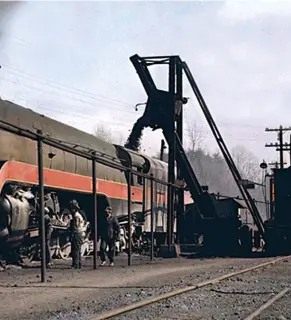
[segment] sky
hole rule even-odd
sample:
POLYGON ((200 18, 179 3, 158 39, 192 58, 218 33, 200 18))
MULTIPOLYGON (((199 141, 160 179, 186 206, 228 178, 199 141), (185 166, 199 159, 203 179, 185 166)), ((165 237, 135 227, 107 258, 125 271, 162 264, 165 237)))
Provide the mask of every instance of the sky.
MULTIPOLYGON (((255 154, 258 160, 274 161, 279 158, 274 148, 265 148, 265 143, 276 142, 276 133, 265 133, 265 127, 291 126, 291 109, 289 105, 291 98, 291 1, 233 1, 203 1, 155 2, 146 1, 68 2, 21 2, 8 18, 0 18, 0 96, 85 131, 91 133, 96 125, 102 125, 111 130, 114 135, 127 137, 133 124, 144 112, 143 105, 135 112, 135 104, 146 101, 146 95, 129 57, 136 53, 141 56, 178 54, 188 64, 228 147, 243 145, 255 154)), ((195 124, 202 133, 203 146, 213 152, 218 148, 194 96, 186 84, 185 95, 191 98, 185 108, 185 126, 195 124)), ((159 150, 162 134, 147 129, 143 143, 143 150, 152 156, 159 150)), ((166 70, 153 70, 158 85, 163 85, 167 80, 166 70)), ((289 143, 289 134, 285 133, 285 139, 289 143)), ((285 158, 290 159, 287 152, 285 158)))

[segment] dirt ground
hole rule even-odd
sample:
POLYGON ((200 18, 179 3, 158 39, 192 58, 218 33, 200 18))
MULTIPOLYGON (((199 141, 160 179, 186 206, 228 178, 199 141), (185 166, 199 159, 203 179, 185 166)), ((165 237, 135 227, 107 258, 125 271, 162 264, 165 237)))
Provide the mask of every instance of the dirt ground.
MULTIPOLYGON (((119 256, 116 260, 116 265, 112 268, 105 266, 93 271, 91 259, 86 260, 84 269, 80 271, 70 270, 70 261, 61 261, 55 264, 54 269, 48 270, 46 283, 41 283, 39 267, 18 270, 13 269, 0 272, 0 316, 2 320, 11 319, 15 320, 22 319, 47 319, 51 320, 62 319, 81 319, 88 320, 101 313, 126 304, 170 291, 176 288, 192 284, 240 269, 252 266, 269 260, 272 258, 240 259, 222 258, 204 259, 188 259, 184 258, 170 259, 156 259, 151 263, 148 257, 134 256, 132 266, 127 267, 127 256, 119 256)), ((163 303, 137 311, 128 316, 119 317, 125 319, 172 319, 177 310, 180 317, 186 309, 178 310, 181 302, 166 302, 166 308, 163 303), (162 312, 172 310, 172 315, 162 312)), ((191 301, 191 306, 197 300, 185 299, 191 301)), ((218 311, 215 306, 214 311, 218 311)))

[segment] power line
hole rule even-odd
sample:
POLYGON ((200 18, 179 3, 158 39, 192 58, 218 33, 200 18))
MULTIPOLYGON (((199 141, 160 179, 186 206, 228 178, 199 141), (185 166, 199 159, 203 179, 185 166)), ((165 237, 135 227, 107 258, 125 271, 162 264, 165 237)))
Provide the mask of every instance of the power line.
MULTIPOLYGON (((114 98, 101 95, 94 94, 77 88, 73 88, 65 85, 57 84, 53 83, 50 81, 42 79, 34 75, 25 72, 17 68, 8 65, 2 64, 5 68, 13 70, 12 71, 12 73, 23 77, 32 79, 33 80, 37 80, 37 82, 42 82, 42 83, 54 88, 64 91, 64 90, 71 93, 77 93, 83 96, 86 96, 91 99, 96 100, 100 100, 106 102, 118 104, 123 104, 121 105, 128 106, 132 104, 132 103, 114 98)), ((230 123, 224 122, 218 122, 219 127, 220 126, 229 127, 238 127, 236 123, 236 125, 230 123)), ((244 124, 240 124, 240 127, 245 127, 249 128, 250 127, 258 128, 262 127, 258 125, 244 124)), ((114 107, 116 110, 116 105, 114 107)))
MULTIPOLYGON (((79 89, 75 88, 71 88, 67 86, 58 84, 54 84, 47 80, 40 79, 40 78, 33 75, 27 73, 17 68, 6 65, 4 65, 6 69, 11 69, 13 74, 15 74, 18 76, 31 79, 32 80, 36 80, 50 87, 70 93, 81 95, 85 96, 91 99, 99 101, 100 100, 106 103, 114 103, 114 109, 121 110, 120 107, 122 105, 127 106, 133 104, 128 102, 127 102, 113 98, 105 97, 107 96, 98 95, 79 89), (119 107, 115 105, 119 103, 119 107)), ((55 94, 64 97, 66 97, 75 101, 79 101, 92 107, 97 108, 94 106, 90 103, 79 98, 74 97, 74 98, 68 96, 64 96, 56 92, 48 91, 31 86, 22 83, 20 84, 38 91, 46 92, 55 94)), ((217 124, 222 127, 236 127, 238 126, 229 123, 223 122, 217 124)), ((258 128, 260 126, 245 124, 241 124, 240 127, 254 127, 258 128)), ((132 113, 122 107, 122 112, 124 112, 132 114, 132 113)), ((1 78, 5 81, 11 82, 12 80, 1 78)))
POLYGON ((13 71, 10 71, 10 72, 23 77, 32 79, 33 80, 37 80, 37 82, 41 82, 46 85, 63 91, 64 90, 68 92, 78 93, 80 95, 86 96, 92 99, 97 100, 102 100, 108 102, 112 102, 120 104, 127 106, 131 103, 117 99, 114 98, 101 95, 97 95, 77 88, 68 87, 68 86, 55 83, 50 82, 52 81, 42 79, 38 77, 25 72, 17 68, 2 64, 2 66, 13 71))
MULTIPOLYGON (((81 99, 71 98, 73 97, 67 97, 57 92, 53 92, 38 88, 34 86, 29 85, 25 83, 17 83, 9 79, 3 78, 0 77, 2 80, 33 89, 37 91, 42 92, 51 93, 63 97, 71 99, 74 101, 79 101, 92 107, 96 110, 96 107, 90 103, 81 99)), ((88 119, 92 120, 92 116, 86 116, 82 113, 83 114, 77 113, 73 114, 59 110, 57 110, 42 106, 38 106, 39 109, 47 110, 52 112, 66 114, 75 117, 81 118, 88 119)), ((231 137, 238 141, 257 141, 259 137, 255 138, 236 137, 229 133, 226 133, 226 135, 231 137)), ((115 105, 114 99, 108 99, 103 102, 110 102, 114 103, 114 109, 122 111, 124 113, 129 113, 132 117, 132 113, 123 108, 122 110, 115 105)), ((201 136, 204 139, 214 139, 212 135, 209 135, 207 131, 202 130, 201 132, 206 135, 201 136)), ((80 92, 83 94, 88 95, 87 92, 80 90, 76 89, 72 89, 64 86, 64 88, 69 88, 63 91, 71 92, 75 90, 80 92)), ((59 85, 54 85, 48 82, 41 80, 43 82, 47 84, 48 86, 52 87, 63 88, 59 85)), ((129 128, 124 126, 124 122, 119 122, 115 125, 120 125, 125 128, 129 128)), ((99 97, 89 93, 89 95, 93 95, 92 99, 99 99, 99 97)), ((219 126, 233 126, 225 123, 219 126)), ((100 106, 109 109, 108 106, 102 105, 98 105, 100 106)), ((107 113, 102 112, 102 115, 105 115, 107 113)), ((24 75, 20 75, 21 78, 24 75)), ((50 102, 54 102, 51 99, 50 102)))
MULTIPOLYGON (((83 103, 84 104, 89 105, 93 110, 93 107, 96 111, 96 107, 101 107, 106 109, 107 111, 108 107, 109 106, 103 105, 92 105, 92 103, 85 101, 81 99, 78 99, 67 96, 65 96, 57 92, 48 91, 25 83, 18 83, 10 79, 5 79, 7 78, 0 77, 1 80, 18 85, 26 87, 30 89, 35 89, 33 90, 38 91, 44 93, 48 93, 60 96, 63 98, 67 98, 74 101, 79 101, 83 103)), ((115 110, 119 110, 120 112, 125 113, 132 115, 133 115, 133 113, 125 109, 122 109, 115 107, 115 110)), ((50 102, 54 101, 52 100, 48 101, 50 102)), ((105 113, 103 112, 102 112, 103 114, 105 113)))
MULTIPOLYGON (((56 110, 48 107, 42 106, 38 106, 39 109, 41 109, 57 113, 60 113, 72 116, 86 119, 91 120, 95 117, 93 116, 87 116, 83 114, 75 113, 75 115, 71 112, 67 112, 59 110, 56 110)), ((17 83, 9 79, 4 78, 0 77, 0 79, 16 84, 30 88, 34 89, 37 91, 44 92, 48 92, 44 90, 36 87, 34 87, 24 83, 17 83)), ((229 133, 226 133, 226 135, 236 139, 236 140, 247 141, 257 141, 257 138, 236 137, 229 133)), ((203 139, 214 139, 212 135, 208 134, 205 130, 201 130, 201 132, 207 134, 202 136, 203 139)), ((125 121, 124 122, 120 122, 116 123, 118 126, 119 124, 123 126, 125 121)), ((58 104, 59 102, 53 100, 49 100, 50 103, 55 102, 58 104)), ((59 95, 63 97, 62 95, 58 93, 53 93, 59 95)), ((84 103, 86 103, 86 101, 78 100, 84 103)), ((102 115, 105 115, 107 113, 102 112, 102 115)), ((125 110, 123 111, 122 109, 122 112, 126 112, 125 110)), ((88 103, 91 107, 92 105, 88 103)), ((106 108, 106 106, 101 106, 106 108)), ((74 100, 76 99, 71 99, 74 100)))

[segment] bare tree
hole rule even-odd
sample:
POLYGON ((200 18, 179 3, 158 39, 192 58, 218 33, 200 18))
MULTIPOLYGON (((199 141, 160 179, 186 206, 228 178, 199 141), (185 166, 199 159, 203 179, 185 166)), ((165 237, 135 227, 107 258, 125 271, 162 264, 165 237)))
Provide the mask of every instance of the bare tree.
POLYGON ((190 148, 188 148, 192 151, 195 151, 201 148, 201 145, 204 139, 203 138, 203 132, 201 126, 195 121, 187 122, 187 123, 187 128, 186 130, 190 145, 190 148))
POLYGON ((231 151, 232 156, 238 170, 242 176, 243 178, 251 180, 256 182, 260 180, 261 176, 261 168, 260 170, 258 161, 253 153, 245 147, 241 145, 236 145, 231 151))
POLYGON ((125 138, 123 134, 118 132, 117 133, 113 133, 110 129, 101 124, 95 126, 93 134, 98 138, 104 141, 109 143, 123 145, 125 141, 125 138))
POLYGON ((114 143, 118 145, 124 146, 124 145, 126 141, 126 139, 124 135, 120 133, 118 133, 115 137, 113 143, 114 143))
POLYGON ((98 138, 106 142, 113 143, 113 136, 111 130, 107 128, 106 129, 104 125, 99 125, 101 124, 95 126, 97 127, 94 128, 94 132, 93 134, 98 138))

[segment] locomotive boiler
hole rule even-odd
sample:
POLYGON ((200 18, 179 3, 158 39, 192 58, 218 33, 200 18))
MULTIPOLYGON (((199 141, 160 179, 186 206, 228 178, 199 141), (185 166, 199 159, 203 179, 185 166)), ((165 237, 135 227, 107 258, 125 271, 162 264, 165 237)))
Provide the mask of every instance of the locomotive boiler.
MULTIPOLYGON (((23 246, 27 239, 32 239, 38 236, 38 191, 37 146, 35 141, 0 130, 0 189, 1 193, 0 206, 0 238, 2 248, 4 243, 16 247, 23 246), (16 188, 17 192, 8 192, 12 187, 16 188)), ((66 227, 68 219, 68 203, 73 197, 77 200, 87 216, 86 235, 83 252, 90 253, 92 247, 90 240, 92 236, 96 231, 93 224, 94 219, 92 210, 93 204, 92 193, 91 161, 46 145, 43 149, 44 172, 44 181, 46 204, 50 206, 54 215, 54 234, 52 247, 54 252, 64 258, 68 257, 70 250, 69 238, 66 233, 66 227)), ((167 163, 151 158, 120 146, 105 142, 94 136, 54 120, 8 101, 0 100, 0 119, 23 129, 32 131, 41 130, 45 135, 72 146, 81 146, 96 151, 98 155, 105 157, 117 163, 167 182, 167 163)), ((113 209, 113 213, 118 219, 121 225, 123 235, 119 245, 121 250, 126 248, 128 235, 127 224, 127 174, 96 162, 97 184, 97 204, 98 218, 99 220, 106 206, 111 205, 113 209)), ((149 181, 144 182, 142 178, 134 176, 131 182, 132 198, 131 210, 133 219, 131 231, 135 240, 134 247, 140 251, 143 241, 141 235, 146 238, 150 232, 150 198, 149 181), (145 202, 143 205, 143 188, 145 188, 145 202)), ((165 239, 167 222, 166 209, 166 186, 154 182, 154 230, 157 243, 163 243, 165 239)), ((187 191, 185 197, 185 204, 193 202, 187 191)), ((30 240, 29 246, 33 245, 30 240)), ((176 223, 174 221, 174 232, 176 223)))

